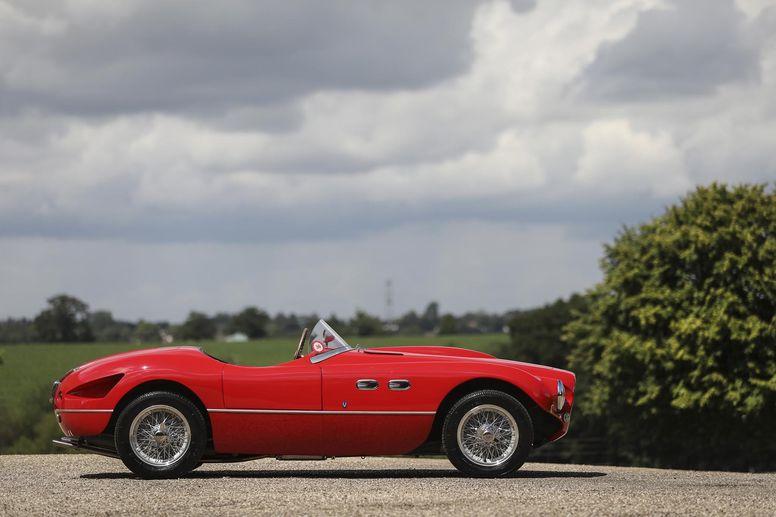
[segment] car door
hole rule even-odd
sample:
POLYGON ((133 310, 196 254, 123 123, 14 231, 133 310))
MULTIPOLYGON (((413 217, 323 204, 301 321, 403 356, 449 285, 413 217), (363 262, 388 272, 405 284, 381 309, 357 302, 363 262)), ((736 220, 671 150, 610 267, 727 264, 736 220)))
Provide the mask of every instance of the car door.
POLYGON ((353 350, 320 362, 322 377, 324 447, 326 455, 347 456, 408 453, 420 446, 428 436, 434 419, 436 404, 425 388, 429 380, 423 372, 422 365, 409 361, 401 353, 386 353, 370 350, 353 350))
POLYGON ((265 455, 320 455, 321 431, 321 369, 306 358, 302 358, 281 365, 266 367, 252 367, 225 365, 223 372, 224 409, 209 410, 213 429, 214 442, 217 452, 265 455))

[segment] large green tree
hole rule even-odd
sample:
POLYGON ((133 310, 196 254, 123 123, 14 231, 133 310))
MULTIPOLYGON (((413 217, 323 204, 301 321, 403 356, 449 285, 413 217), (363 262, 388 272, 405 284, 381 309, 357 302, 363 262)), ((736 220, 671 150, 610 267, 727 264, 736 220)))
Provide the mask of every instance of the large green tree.
MULTIPOLYGON (((159 325, 155 323, 140 319, 132 331, 131 335, 131 339, 136 342, 143 343, 159 343, 162 339, 162 332, 163 328, 159 325)), ((199 339, 197 336, 190 339, 199 339)))
POLYGON ((261 310, 254 306, 249 306, 233 316, 228 329, 232 332, 239 332, 243 333, 252 339, 261 338, 267 336, 267 327, 270 319, 268 315, 265 311, 261 310))
POLYGON ((605 422, 607 442, 621 461, 660 466, 735 469, 772 469, 776 463, 776 441, 772 440, 776 417, 776 194, 765 186, 727 186, 714 184, 698 189, 648 223, 623 229, 612 245, 606 246, 602 264, 604 280, 588 293, 587 312, 566 327, 566 337, 574 346, 569 362, 578 375, 577 403, 583 412, 605 422))
POLYGON ((127 341, 131 338, 133 325, 127 322, 120 321, 116 321, 110 311, 104 310, 99 310, 90 313, 89 322, 96 340, 102 342, 112 342, 127 341))
POLYGON ((353 331, 355 331, 358 336, 370 336, 380 334, 382 331, 382 323, 379 318, 371 315, 365 311, 358 309, 350 321, 349 325, 353 331))
POLYGON ((439 323, 440 316, 439 315, 439 303, 434 301, 429 303, 420 317, 420 327, 423 332, 431 332, 435 330, 439 323))
POLYGON ((178 329, 178 337, 185 340, 199 340, 214 339, 216 332, 216 326, 212 319, 203 313, 195 311, 191 311, 186 320, 178 329))
POLYGON ((438 332, 439 335, 452 335, 458 333, 458 321, 454 315, 449 313, 442 315, 439 321, 438 332))
POLYGON ((93 341, 94 337, 90 326, 88 305, 79 299, 62 293, 48 299, 48 308, 39 313, 34 320, 35 330, 40 340, 50 342, 74 342, 93 341))

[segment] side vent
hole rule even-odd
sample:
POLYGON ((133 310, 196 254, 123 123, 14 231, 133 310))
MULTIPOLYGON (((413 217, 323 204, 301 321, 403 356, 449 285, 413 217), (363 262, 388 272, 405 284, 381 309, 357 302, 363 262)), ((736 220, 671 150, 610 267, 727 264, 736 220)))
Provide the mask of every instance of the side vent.
POLYGON ((98 379, 81 385, 68 392, 68 395, 71 395, 84 398, 104 398, 110 391, 120 380, 125 375, 122 373, 98 379))

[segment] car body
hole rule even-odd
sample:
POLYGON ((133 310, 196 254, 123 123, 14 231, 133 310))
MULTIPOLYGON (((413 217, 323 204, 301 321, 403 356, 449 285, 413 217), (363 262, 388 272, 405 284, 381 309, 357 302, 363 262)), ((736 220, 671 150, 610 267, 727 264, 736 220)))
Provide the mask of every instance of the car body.
POLYGON ((450 459, 459 469, 471 475, 492 476, 508 473, 522 464, 530 449, 561 438, 568 430, 575 385, 574 373, 554 368, 499 359, 485 353, 450 347, 418 346, 365 349, 351 347, 322 319, 308 337, 305 329, 294 360, 274 366, 252 367, 226 363, 194 347, 169 347, 123 353, 99 359, 72 370, 53 385, 51 402, 64 437, 54 443, 119 458, 141 477, 179 477, 204 462, 248 460, 263 457, 321 459, 331 457, 450 453, 457 448, 460 457, 450 459), (309 347, 309 353, 302 356, 303 346, 309 347))

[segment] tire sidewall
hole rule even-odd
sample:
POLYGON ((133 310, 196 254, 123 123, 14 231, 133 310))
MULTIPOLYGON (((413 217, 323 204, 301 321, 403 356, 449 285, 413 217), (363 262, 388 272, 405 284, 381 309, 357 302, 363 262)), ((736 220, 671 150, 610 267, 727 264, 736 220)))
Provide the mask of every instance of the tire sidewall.
POLYGON ((462 397, 451 409, 446 417, 442 432, 442 438, 443 446, 451 463, 461 472, 474 477, 495 477, 505 475, 518 469, 526 460, 533 444, 533 426, 529 415, 522 403, 512 396, 498 390, 481 390, 462 397), (508 460, 500 465, 489 467, 478 465, 467 458, 459 446, 457 436, 458 427, 461 420, 467 412, 476 407, 484 404, 488 404, 497 406, 511 414, 518 426, 518 441, 516 449, 508 460))
POLYGON ((116 421, 114 437, 117 452, 125 465, 134 473, 146 479, 179 477, 193 470, 199 463, 204 452, 207 440, 207 428, 203 415, 197 406, 186 398, 175 393, 158 391, 141 395, 127 405, 120 413, 116 421), (179 460, 169 466, 156 466, 150 465, 138 458, 132 448, 130 441, 130 429, 133 421, 137 415, 145 409, 154 405, 166 405, 175 408, 186 418, 191 434, 188 450, 179 460))

